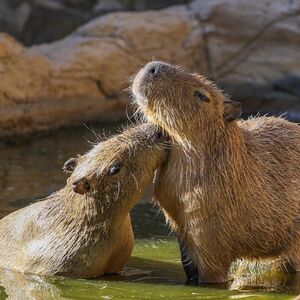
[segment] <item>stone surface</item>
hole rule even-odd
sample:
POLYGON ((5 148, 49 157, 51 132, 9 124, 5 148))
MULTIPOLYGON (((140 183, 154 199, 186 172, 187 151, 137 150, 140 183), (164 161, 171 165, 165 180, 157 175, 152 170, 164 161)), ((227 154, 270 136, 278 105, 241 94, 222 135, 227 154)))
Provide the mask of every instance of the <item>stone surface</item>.
POLYGON ((192 2, 190 8, 197 13, 198 18, 204 33, 207 66, 204 72, 217 82, 220 86, 225 88, 232 97, 243 102, 247 113, 255 114, 260 111, 261 113, 284 114, 293 119, 300 120, 300 98, 299 94, 300 56, 300 2, 291 0, 270 1, 266 0, 258 1, 236 0, 226 1, 222 0, 202 1, 192 2))
POLYGON ((96 18, 63 39, 52 43, 34 46, 27 48, 6 34, 0 35, 0 136, 51 128, 74 123, 81 124, 90 120, 110 120, 125 116, 125 108, 129 101, 129 97, 124 90, 129 84, 128 80, 142 65, 152 59, 158 59, 180 64, 190 70, 206 74, 213 79, 231 95, 233 99, 243 101, 245 114, 268 113, 281 114, 287 112, 289 117, 300 120, 300 94, 299 90, 300 76, 300 1, 291 1, 199 0, 186 5, 180 5, 157 11, 133 12, 118 12, 96 18))
POLYGON ((201 59, 202 38, 194 38, 198 25, 195 19, 192 23, 186 6, 174 11, 160 11, 157 19, 157 12, 125 13, 114 13, 96 19, 76 31, 65 39, 53 43, 26 48, 9 36, 2 33, 0 40, 0 108, 0 136, 45 129, 75 123, 81 124, 90 120, 112 120, 126 115, 126 106, 129 102, 128 94, 123 91, 128 85, 129 77, 148 61, 155 58, 182 64, 191 69, 196 61, 201 59))
POLYGON ((63 38, 75 30, 76 28, 94 18, 111 12, 120 11, 140 11, 150 9, 160 9, 171 5, 190 2, 191 0, 133 0, 0 0, 0 31, 10 33, 23 43, 28 46, 41 43, 50 42, 63 38))

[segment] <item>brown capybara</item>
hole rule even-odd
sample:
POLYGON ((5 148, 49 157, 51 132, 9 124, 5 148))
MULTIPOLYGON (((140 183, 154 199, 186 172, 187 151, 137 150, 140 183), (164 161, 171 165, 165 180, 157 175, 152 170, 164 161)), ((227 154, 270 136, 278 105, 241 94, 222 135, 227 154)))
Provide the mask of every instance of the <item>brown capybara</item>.
POLYGON ((155 195, 172 227, 177 231, 187 248, 190 259, 194 260, 198 268, 199 282, 226 282, 230 264, 238 258, 282 258, 288 270, 300 270, 300 126, 280 118, 272 117, 258 117, 243 121, 237 121, 241 114, 241 104, 230 100, 210 81, 200 75, 186 72, 182 68, 157 61, 149 63, 139 71, 133 83, 132 90, 139 108, 149 120, 167 132, 174 142, 169 155, 168 161, 161 169, 155 184, 155 195))
POLYGON ((60 275, 86 278, 95 277, 107 273, 113 273, 121 271, 130 255, 134 245, 134 239, 129 212, 133 206, 137 203, 146 187, 153 177, 156 169, 162 164, 165 154, 164 139, 152 124, 143 124, 126 130, 122 133, 98 144, 86 154, 80 157, 73 167, 74 171, 68 179, 65 187, 42 201, 35 203, 8 215, 0 221, 0 267, 28 273, 47 275, 56 274, 60 275))

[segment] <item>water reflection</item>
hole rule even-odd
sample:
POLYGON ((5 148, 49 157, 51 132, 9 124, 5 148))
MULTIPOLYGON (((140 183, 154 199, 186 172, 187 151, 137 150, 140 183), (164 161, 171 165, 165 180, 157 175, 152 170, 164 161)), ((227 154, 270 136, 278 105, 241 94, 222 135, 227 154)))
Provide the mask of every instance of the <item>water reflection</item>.
POLYGON ((1 299, 22 300, 52 300, 56 299, 59 300, 68 298, 62 297, 62 291, 45 277, 34 275, 28 275, 19 273, 15 273, 10 271, 4 270, 0 270, 0 282, 1 286, 0 295, 1 299))
POLYGON ((300 294, 300 275, 298 271, 298 273, 290 274, 279 272, 276 274, 272 273, 272 275, 268 274, 260 275, 256 275, 241 277, 236 277, 230 287, 231 290, 248 291, 274 291, 282 293, 293 294, 300 294))
POLYGON ((153 259, 147 259, 135 256, 131 258, 129 265, 124 273, 125 274, 105 276, 100 279, 88 280, 66 278, 53 276, 51 277, 21 274, 5 270, 0 270, 0 299, 26 300, 71 299, 127 299, 131 298, 140 299, 217 299, 294 299, 300 284, 300 276, 274 277, 268 282, 265 277, 256 278, 252 277, 252 282, 239 282, 239 290, 232 290, 232 284, 214 285, 188 286, 184 285, 184 275, 179 264, 173 262, 161 261, 153 259), (274 293, 278 287, 280 291, 285 291, 285 294, 279 293, 274 293), (266 282, 271 285, 268 288, 266 282))

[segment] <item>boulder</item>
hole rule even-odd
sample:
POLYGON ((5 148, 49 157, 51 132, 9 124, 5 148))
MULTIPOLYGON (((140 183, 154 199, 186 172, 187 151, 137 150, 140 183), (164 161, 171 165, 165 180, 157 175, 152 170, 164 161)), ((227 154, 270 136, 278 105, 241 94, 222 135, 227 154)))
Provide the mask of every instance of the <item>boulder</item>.
POLYGON ((121 12, 113 13, 94 19, 65 38, 58 41, 26 48, 9 35, 0 34, 0 135, 4 136, 73 124, 80 124, 92 120, 103 121, 126 117, 126 107, 130 101, 129 96, 125 91, 129 84, 130 77, 149 60, 158 59, 182 65, 188 69, 202 73, 216 81, 219 86, 226 89, 233 99, 243 101, 245 114, 268 113, 281 114, 287 112, 287 116, 294 119, 300 119, 299 85, 300 81, 300 28, 300 3, 296 1, 284 1, 210 0, 199 0, 188 4, 175 6, 158 11, 130 12, 121 12))
POLYGON ((148 61, 154 58, 165 60, 184 65, 191 69, 197 60, 201 61, 202 39, 194 37, 198 27, 197 21, 191 22, 187 7, 182 7, 177 10, 156 12, 126 13, 114 13, 95 19, 60 41, 26 48, 5 33, 0 36, 0 73, 1 77, 0 88, 0 136, 28 132, 76 123, 81 124, 87 121, 94 120, 102 121, 113 120, 126 116, 125 106, 131 101, 123 89, 129 86, 129 77, 148 61))

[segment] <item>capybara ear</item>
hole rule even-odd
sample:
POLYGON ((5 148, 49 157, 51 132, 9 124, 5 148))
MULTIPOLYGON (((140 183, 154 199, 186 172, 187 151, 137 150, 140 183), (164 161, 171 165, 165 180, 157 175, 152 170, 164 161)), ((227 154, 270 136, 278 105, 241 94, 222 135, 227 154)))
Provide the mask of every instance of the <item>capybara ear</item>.
POLYGON ((74 192, 79 194, 83 195, 91 191, 91 186, 90 181, 86 178, 84 177, 77 180, 72 183, 73 189, 74 192))
POLYGON ((232 121, 237 119, 241 116, 242 112, 242 104, 239 102, 234 101, 230 100, 225 100, 224 103, 224 117, 226 121, 232 121))
POLYGON ((77 165, 77 158, 71 158, 65 162, 63 167, 63 171, 65 171, 67 173, 72 173, 76 167, 77 165))

